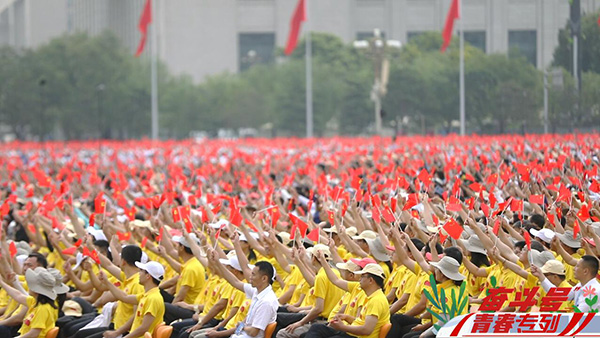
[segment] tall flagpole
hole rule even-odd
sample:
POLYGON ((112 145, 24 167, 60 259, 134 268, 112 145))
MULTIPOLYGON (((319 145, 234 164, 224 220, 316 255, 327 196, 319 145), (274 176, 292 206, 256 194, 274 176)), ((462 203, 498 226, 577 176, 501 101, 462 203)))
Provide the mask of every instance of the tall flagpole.
POLYGON ((158 99, 157 76, 157 56, 158 52, 157 29, 158 16, 156 14, 156 0, 152 0, 152 17, 153 25, 150 26, 151 32, 151 41, 150 45, 151 47, 150 51, 151 55, 151 138, 156 141, 159 137, 158 132, 159 127, 158 118, 158 99))
POLYGON ((312 79, 312 51, 311 32, 310 25, 309 4, 309 0, 305 0, 306 21, 305 24, 306 34, 305 41, 306 75, 306 137, 309 138, 313 137, 313 102, 312 79))
POLYGON ((460 102, 460 135, 464 137, 466 133, 465 122, 465 92, 464 69, 464 39, 463 20, 462 1, 460 0, 458 1, 459 7, 459 18, 460 40, 460 59, 459 80, 460 102))

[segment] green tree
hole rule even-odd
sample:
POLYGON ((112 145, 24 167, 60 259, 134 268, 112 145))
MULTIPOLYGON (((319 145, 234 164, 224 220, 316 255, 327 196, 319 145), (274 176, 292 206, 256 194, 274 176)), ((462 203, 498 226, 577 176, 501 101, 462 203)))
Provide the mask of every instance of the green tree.
MULTIPOLYGON (((581 63, 580 65, 582 72, 590 72, 600 73, 600 58, 597 56, 600 55, 600 27, 597 22, 600 12, 584 14, 581 18, 581 40, 579 44, 579 52, 581 55, 581 63)), ((559 32, 559 43, 554 52, 554 66, 562 67, 569 70, 573 70, 573 43, 570 24, 566 23, 566 27, 559 32)))

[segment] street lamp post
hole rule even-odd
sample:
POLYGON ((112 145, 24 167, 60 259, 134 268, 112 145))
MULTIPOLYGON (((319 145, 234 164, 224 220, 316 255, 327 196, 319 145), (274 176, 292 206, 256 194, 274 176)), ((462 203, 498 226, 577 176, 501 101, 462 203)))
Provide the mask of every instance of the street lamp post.
POLYGON ((389 74, 389 65, 388 52, 389 48, 401 48, 401 42, 397 40, 384 40, 381 36, 381 32, 379 29, 375 29, 373 38, 368 40, 360 40, 354 42, 354 47, 358 49, 366 49, 373 61, 374 71, 374 83, 370 93, 370 97, 375 106, 375 135, 381 135, 382 131, 382 125, 381 106, 383 97, 387 94, 387 85, 389 74))

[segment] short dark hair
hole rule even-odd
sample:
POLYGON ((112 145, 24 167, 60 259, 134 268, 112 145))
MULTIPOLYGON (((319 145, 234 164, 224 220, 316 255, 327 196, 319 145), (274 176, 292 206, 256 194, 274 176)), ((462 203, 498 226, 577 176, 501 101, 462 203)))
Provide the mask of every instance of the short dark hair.
POLYGON ((273 266, 271 263, 264 261, 258 261, 260 262, 256 262, 255 266, 256 266, 261 274, 267 276, 270 284, 272 284, 274 279, 275 271, 273 266))
POLYGON ((135 262, 140 262, 141 260, 142 255, 142 251, 140 247, 136 245, 127 245, 122 249, 121 254, 121 259, 125 261, 128 265, 133 266, 135 266, 135 262))
POLYGON ((599 263, 598 259, 594 256, 590 255, 586 255, 581 258, 581 259, 585 267, 590 269, 592 271, 592 275, 595 277, 598 273, 599 267, 599 263))
POLYGON ((545 251, 547 249, 544 246, 544 245, 537 241, 531 241, 531 249, 534 250, 541 252, 545 251))
POLYGON ((28 255, 28 258, 35 258, 38 265, 39 265, 44 268, 46 268, 48 267, 48 263, 46 257, 42 255, 42 254, 38 252, 35 252, 28 255))
POLYGON ((56 302, 47 296, 41 294, 37 294, 37 296, 36 305, 41 304, 48 304, 52 307, 56 309, 57 307, 57 306, 56 302))
POLYGON ((529 217, 529 221, 534 224, 535 224, 541 228, 544 226, 545 222, 545 218, 543 215, 539 214, 533 214, 529 217))
POLYGON ((367 273, 368 276, 374 279, 374 280, 379 287, 379 288, 383 288, 384 286, 384 279, 381 277, 373 274, 367 273))
POLYGON ((522 241, 518 241, 513 245, 517 248, 522 249, 526 246, 526 242, 524 240, 522 241))
POLYGON ((416 238, 411 238, 411 240, 415 246, 419 251, 421 251, 425 245, 420 239, 416 238))
POLYGON ((449 247, 445 249, 443 251, 444 255, 452 258, 454 258, 460 265, 463 259, 463 255, 458 247, 449 247))

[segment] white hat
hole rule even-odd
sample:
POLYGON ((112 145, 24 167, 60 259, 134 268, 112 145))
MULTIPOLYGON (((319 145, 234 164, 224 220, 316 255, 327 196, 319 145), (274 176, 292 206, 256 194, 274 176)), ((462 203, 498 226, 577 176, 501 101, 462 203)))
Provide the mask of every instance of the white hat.
POLYGON ((540 230, 532 229, 530 229, 530 232, 533 236, 538 238, 547 243, 551 243, 551 242, 555 235, 555 232, 550 229, 544 228, 540 230))
POLYGON ((377 238, 377 234, 374 232, 370 230, 364 230, 362 233, 357 236, 353 236, 352 239, 356 240, 360 240, 375 239, 377 238))
POLYGON ((546 251, 540 252, 536 250, 532 250, 528 252, 531 256, 533 265, 537 266, 538 268, 542 268, 545 264, 547 262, 555 259, 554 255, 549 251, 546 251))
MULTIPOLYGON (((230 266, 236 270, 241 271, 243 271, 238 259, 234 254, 227 259, 219 259, 220 262, 224 265, 230 266)), ((254 267, 254 265, 249 264, 248 267, 249 269, 253 269, 254 267)))
POLYGON ((379 264, 371 263, 366 265, 363 269, 359 271, 355 271, 354 274, 358 275, 365 274, 371 274, 383 278, 381 279, 385 279, 385 274, 383 269, 379 264))
POLYGON ((487 254, 487 252, 481 241, 477 235, 471 235, 468 240, 461 239, 461 241, 465 247, 467 251, 477 253, 483 254, 487 254))
POLYGON ((142 252, 142 256, 141 254, 140 262, 145 264, 146 263, 149 261, 149 258, 147 254, 143 251, 142 252))
POLYGON ((368 239, 366 240, 367 242, 372 256, 379 261, 384 261, 382 262, 390 261, 390 257, 388 253, 379 238, 374 238, 376 239, 368 239))
POLYGON ((81 305, 77 302, 72 300, 66 300, 63 305, 62 310, 65 316, 81 317, 83 312, 81 305))
POLYGON ((352 226, 347 228, 346 227, 345 231, 348 236, 352 237, 356 235, 358 231, 356 227, 352 226))
POLYGON ((335 226, 331 226, 331 227, 323 229, 323 231, 327 232, 328 233, 333 233, 337 234, 338 232, 336 227, 335 226))
POLYGON ((219 229, 223 226, 227 226, 230 222, 229 221, 224 219, 221 219, 214 223, 210 223, 209 225, 210 227, 215 229, 219 229))
POLYGON ((58 269, 51 268, 47 270, 54 276, 55 280, 55 284, 54 291, 58 294, 64 294, 68 292, 70 290, 68 286, 63 283, 62 280, 63 277, 58 269))
POLYGON ((357 264, 350 260, 346 261, 348 262, 341 263, 337 263, 336 266, 338 269, 342 270, 346 270, 351 272, 355 272, 360 270, 360 266, 357 265, 357 264))
POLYGON ((83 261, 83 260, 87 258, 87 256, 82 256, 84 255, 80 252, 78 252, 76 256, 76 263, 73 268, 73 270, 76 270, 80 266, 83 261))
POLYGON ((53 300, 56 300, 57 295, 54 289, 55 285, 55 277, 43 267, 38 267, 34 269, 27 269, 25 275, 28 286, 30 290, 38 294, 44 295, 53 300))
POLYGON ((312 256, 316 257, 317 252, 322 252, 324 255, 326 259, 330 259, 331 255, 331 254, 330 250, 328 246, 323 244, 317 244, 312 247, 306 249, 306 252, 312 256))
MULTIPOLYGON (((174 241, 188 248, 190 248, 190 244, 189 244, 187 239, 183 236, 173 236, 173 241, 174 241)), ((194 233, 190 233, 189 236, 192 240, 198 244, 199 242, 198 238, 197 237, 194 233)))
POLYGON ((565 268, 563 264, 559 261, 554 259, 550 260, 549 260, 542 266, 541 270, 543 274, 547 274, 548 273, 565 276, 566 274, 565 268))
POLYGON ((87 230, 88 233, 93 236, 96 241, 101 240, 109 241, 108 240, 106 236, 102 230, 99 230, 92 227, 88 227, 87 230))
POLYGON ((459 273, 459 269, 460 265, 454 258, 448 256, 444 256, 440 261, 436 262, 430 262, 431 265, 437 268, 441 271, 443 275, 452 280, 457 281, 465 280, 465 276, 459 273))
POLYGON ((151 222, 148 220, 143 220, 135 219, 129 223, 133 226, 135 227, 152 229, 151 222))
POLYGON ((279 232, 277 235, 281 238, 283 246, 284 245, 288 245, 291 241, 291 235, 287 232, 279 232))
POLYGON ((568 230, 563 234, 557 233, 556 235, 562 243, 569 247, 574 248, 580 248, 581 246, 580 242, 581 238, 582 238, 580 233, 578 233, 576 238, 574 240, 573 236, 573 232, 572 230, 568 230))
POLYGON ((154 261, 150 261, 146 263, 136 262, 135 261, 135 265, 140 269, 145 271, 149 274, 155 279, 160 281, 161 279, 162 281, 165 271, 164 267, 159 263, 154 261))

